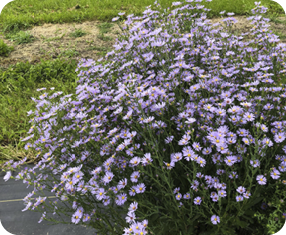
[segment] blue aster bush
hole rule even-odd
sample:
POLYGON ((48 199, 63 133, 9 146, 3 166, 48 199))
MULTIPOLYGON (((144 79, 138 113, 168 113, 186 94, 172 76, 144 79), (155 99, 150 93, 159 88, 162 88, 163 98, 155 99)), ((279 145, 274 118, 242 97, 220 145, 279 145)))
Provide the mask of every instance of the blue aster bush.
MULTIPOLYGON (((68 216, 70 223, 83 224, 95 228, 103 234, 147 234, 162 235, 179 234, 183 235, 204 234, 263 234, 281 229, 285 222, 285 213, 286 155, 285 85, 281 84, 286 72, 285 56, 286 44, 280 44, 277 36, 268 31, 268 19, 261 16, 268 10, 257 3, 248 19, 253 27, 250 31, 239 36, 233 34, 232 28, 236 21, 230 12, 224 20, 225 28, 208 20, 203 5, 191 3, 202 0, 184 2, 173 2, 171 9, 161 10, 160 5, 155 2, 155 11, 148 7, 140 18, 129 15, 113 50, 96 63, 92 60, 81 60, 77 68, 79 79, 75 94, 69 94, 59 99, 60 91, 50 95, 46 92, 40 96, 40 101, 33 98, 37 105, 37 110, 28 114, 34 113, 33 125, 29 132, 38 131, 21 141, 31 140, 25 147, 35 147, 42 158, 33 169, 22 171, 15 178, 34 186, 34 191, 25 197, 26 210, 40 210, 43 214, 41 220, 54 220, 45 216, 48 210, 68 216), (43 188, 55 193, 57 199, 53 201, 42 195, 33 202, 31 197, 38 194, 43 188), (54 181, 47 180, 48 170, 52 170, 54 181), (63 208, 58 207, 57 201, 70 205, 63 208), (42 174, 36 175, 34 169, 39 169, 42 174), (33 144, 31 138, 38 138, 33 144), (121 208, 120 213, 114 208, 121 208)), ((11 161, 6 165, 8 172, 4 179, 8 180, 13 169, 19 164, 11 161)), ((113 21, 118 20, 124 13, 120 13, 113 21)))

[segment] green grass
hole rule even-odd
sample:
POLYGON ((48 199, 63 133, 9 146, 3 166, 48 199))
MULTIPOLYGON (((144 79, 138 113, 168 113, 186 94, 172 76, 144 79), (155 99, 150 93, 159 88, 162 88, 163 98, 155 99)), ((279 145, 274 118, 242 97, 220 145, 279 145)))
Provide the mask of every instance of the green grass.
MULTIPOLYGON (((71 57, 75 55, 80 56, 75 48, 63 48, 55 61, 42 59, 41 62, 35 65, 21 62, 7 69, 0 67, 0 146, 9 148, 4 150, 0 151, 0 162, 5 161, 17 157, 19 153, 14 153, 12 148, 17 147, 21 151, 27 153, 30 151, 24 149, 25 142, 20 142, 20 138, 25 138, 30 127, 30 117, 27 117, 27 111, 35 109, 35 104, 30 97, 38 98, 39 94, 35 89, 44 87, 48 88, 53 87, 58 91, 62 91, 66 94, 73 93, 76 86, 75 82, 77 78, 75 71, 77 65, 75 60, 69 61, 62 59, 62 57, 71 57)), ((140 16, 146 7, 153 4, 155 0, 80 0, 47 0, 43 1, 35 0, 15 0, 6 5, 1 12, 0 17, 0 29, 7 39, 12 41, 16 44, 22 44, 29 43, 37 39, 32 37, 29 32, 24 30, 30 29, 34 26, 46 23, 62 23, 81 22, 89 20, 99 20, 103 22, 98 26, 100 33, 97 39, 107 41, 112 39, 105 35, 113 26, 111 19, 117 16, 119 12, 126 12, 125 15, 132 14, 140 16)), ((243 15, 248 14, 253 7, 256 0, 214 0, 209 3, 201 3, 213 10, 207 13, 209 18, 219 16, 220 11, 234 12, 237 15, 243 15)), ((261 0, 262 5, 269 7, 269 15, 274 22, 279 22, 278 16, 283 16, 284 12, 282 7, 278 4, 269 0, 261 0)), ((7 46, 3 41, 0 41, 0 56, 8 56, 12 49, 7 46)), ((108 48, 98 48, 91 46, 92 41, 90 41, 90 49, 97 51, 98 54, 103 56, 108 52, 108 48)), ((76 29, 70 36, 73 37, 81 37, 87 33, 80 29, 76 29)), ((157 0, 163 8, 170 7, 173 0, 157 0)), ((60 40, 64 34, 51 39, 46 39, 48 42, 52 40, 60 40)))

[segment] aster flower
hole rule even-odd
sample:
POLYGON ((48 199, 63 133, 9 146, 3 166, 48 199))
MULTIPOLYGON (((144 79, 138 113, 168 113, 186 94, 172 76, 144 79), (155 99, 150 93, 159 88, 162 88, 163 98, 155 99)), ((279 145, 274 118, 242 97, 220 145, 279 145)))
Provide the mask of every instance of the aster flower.
MULTIPOLYGON (((171 163, 164 162, 162 172, 171 176, 169 170, 175 168, 175 163, 183 159, 195 161, 205 170, 214 168, 215 177, 197 172, 196 177, 205 179, 207 187, 202 186, 199 190, 215 189, 210 195, 212 202, 217 202, 220 197, 232 197, 225 192, 232 186, 219 181, 227 173, 226 178, 243 180, 245 171, 228 172, 236 162, 236 169, 243 160, 250 161, 252 167, 263 167, 258 160, 246 160, 252 142, 258 149, 257 155, 262 158, 267 158, 265 149, 270 151, 269 147, 281 145, 285 140, 285 121, 275 121, 286 109, 283 105, 286 96, 281 87, 273 87, 274 78, 273 56, 279 64, 281 57, 279 50, 285 50, 280 44, 272 52, 269 47, 254 48, 241 41, 242 37, 235 41, 230 32, 224 32, 219 29, 208 30, 206 15, 196 15, 189 12, 180 14, 181 10, 189 8, 185 5, 181 8, 181 2, 175 2, 172 6, 178 6, 167 19, 158 18, 159 14, 148 7, 142 17, 129 16, 124 27, 128 31, 124 40, 118 40, 114 51, 109 52, 105 57, 107 63, 97 65, 93 60, 81 60, 79 66, 87 69, 80 71, 79 85, 76 90, 77 100, 61 99, 61 103, 53 106, 46 99, 51 99, 47 93, 42 94, 39 101, 31 99, 38 103, 33 121, 39 125, 34 129, 39 131, 40 137, 34 145, 38 143, 47 148, 43 156, 43 161, 34 168, 44 172, 48 169, 52 169, 54 174, 60 174, 60 181, 52 184, 57 196, 64 201, 70 199, 76 189, 85 194, 89 192, 105 205, 110 204, 110 197, 106 195, 105 189, 109 188, 116 196, 116 204, 123 205, 127 200, 127 195, 120 192, 123 188, 129 191, 130 196, 145 192, 146 185, 137 181, 140 175, 134 168, 150 165, 160 168, 149 152, 162 154, 163 161, 171 153, 171 163), (185 30, 178 22, 177 17, 187 21, 196 16, 200 17, 192 26, 192 30, 182 35, 185 30), (98 185, 111 183, 113 175, 111 171, 112 166, 118 169, 116 179, 122 179, 116 186, 100 188, 98 185), (81 146, 91 140, 97 142, 97 147, 88 153, 79 151, 81 146), (253 125, 262 130, 264 137, 256 144, 252 135, 256 134, 253 125), (56 111, 61 109, 67 112, 57 124, 55 116, 56 111), (51 125, 64 124, 63 128, 53 134, 51 125), (149 145, 149 133, 158 138, 158 143, 149 145), (58 146, 62 146, 60 155, 56 159, 51 156, 58 146), (204 32, 203 40, 194 47, 194 38, 201 37, 201 28, 204 32), (66 168, 77 164, 82 164, 83 170, 71 168, 64 172, 66 168), (91 173, 91 178, 86 182, 83 172, 91 173), (132 183, 139 183, 134 186, 126 187, 129 176, 132 183), (264 124, 254 124, 257 115, 264 124), (66 137, 57 142, 56 137, 59 133, 66 137), (45 105, 51 106, 49 110, 38 110, 45 105), (273 136, 266 137, 270 125, 270 130, 273 136), (69 146, 77 152, 69 154, 69 146), (255 95, 264 93, 269 93, 264 97, 255 95), (134 124, 138 132, 131 132, 134 124), (205 159, 195 153, 201 151, 205 159), (230 132, 230 127, 237 127, 234 132, 230 132), (97 153, 103 159, 94 159, 97 153), (170 118, 167 123, 163 122, 163 118, 170 118), (68 164, 59 166, 58 161, 68 164), (100 165, 94 170, 92 164, 100 165), (248 61, 250 54, 252 58, 252 62, 248 61), (210 168, 205 167, 208 160, 210 168), (194 141, 189 137, 194 134, 194 141), (207 65, 202 67, 194 64, 207 65), (214 39, 214 34, 220 37, 214 39), (106 58, 111 58, 109 64, 106 58), (170 145, 175 136, 175 142, 170 145)), ((261 45, 278 41, 276 35, 264 36, 268 29, 261 24, 269 21, 258 15, 251 18, 256 26, 250 31, 256 33, 261 45)), ((126 221, 131 224, 124 234, 145 234, 148 221, 136 222, 135 211, 138 206, 133 204, 129 209, 126 221)), ((286 171, 285 156, 276 156, 270 177, 278 179, 281 173, 286 171)), ((85 222, 87 217, 95 214, 95 210, 86 214, 79 210, 81 202, 72 203, 75 213, 72 217, 73 223, 85 222)), ((240 201, 251 196, 250 192, 240 185, 236 190, 239 194, 235 200, 240 201)), ((40 190, 47 175, 41 173, 32 181, 40 190)), ((178 207, 183 206, 179 185, 175 185, 174 195, 179 203, 178 207)), ((181 175, 188 173, 186 166, 194 163, 178 164, 181 175)), ((24 182, 30 181, 30 175, 23 171, 15 179, 24 178, 24 182)), ((266 184, 266 177, 259 175, 255 178, 261 186, 266 184)), ((192 180, 191 188, 198 193, 199 181, 192 180)), ((232 17, 222 20, 230 27, 236 20, 232 17)), ((218 216, 212 214, 211 221, 214 225, 220 222, 218 216)), ((264 12, 265 8, 259 6, 254 9, 253 13, 264 12)), ((194 204, 200 205, 202 199, 195 196, 194 204)), ((190 9, 201 9, 205 7, 198 4, 190 9)), ((182 198, 190 200, 190 194, 186 193, 182 198)), ((284 74, 283 66, 277 66, 282 68, 278 73, 284 74)), ((37 148, 38 156, 44 149, 37 148)), ((41 199, 36 202, 36 206, 41 204, 41 199)), ((3 180, 11 177, 7 174, 3 180)), ((286 180, 282 179, 282 183, 286 185, 286 180)), ((286 147, 281 146, 286 154, 286 147)), ((28 143, 27 148, 33 144, 28 143)))
POLYGON ((118 17, 116 17, 112 19, 112 21, 116 21, 120 18, 118 17))
POLYGON ((3 177, 4 181, 8 181, 10 178, 12 174, 11 171, 8 171, 4 177, 4 179, 3 177))

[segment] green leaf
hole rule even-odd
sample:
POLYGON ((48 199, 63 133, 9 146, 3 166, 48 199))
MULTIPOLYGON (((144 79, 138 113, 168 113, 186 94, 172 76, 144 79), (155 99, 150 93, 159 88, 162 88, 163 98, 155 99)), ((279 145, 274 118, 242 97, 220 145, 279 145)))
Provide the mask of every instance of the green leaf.
POLYGON ((261 201, 262 199, 263 201, 263 197, 259 197, 257 198, 246 206, 244 209, 245 211, 249 208, 255 205, 261 201))
POLYGON ((246 219, 252 223, 254 223, 253 219, 247 216, 243 215, 241 216, 246 219))
POLYGON ((24 130, 20 130, 22 131, 16 131, 15 134, 17 134, 26 133, 28 131, 24 130))
POLYGON ((230 227, 226 228, 221 227, 221 230, 222 234, 236 234, 235 230, 232 228, 228 228, 230 227))
POLYGON ((152 221, 156 221, 159 217, 160 216, 159 213, 157 213, 153 215, 152 214, 151 219, 152 221))
POLYGON ((191 223, 192 222, 199 218, 200 216, 201 215, 197 215, 191 219, 191 223))
POLYGON ((246 210, 244 214, 249 216, 254 217, 252 216, 256 213, 254 211, 250 210, 247 211, 246 210))
POLYGON ((212 235, 216 234, 216 228, 214 227, 210 229, 209 230, 200 232, 199 235, 212 235))
MULTIPOLYGON (((253 210, 249 210, 245 212, 244 213, 244 214, 250 216, 252 219, 255 213, 253 210)), ((248 216, 248 218, 249 218, 249 217, 248 216)))
POLYGON ((236 224, 240 226, 241 228, 245 228, 248 224, 247 222, 243 221, 242 221, 238 218, 236 218, 236 224))

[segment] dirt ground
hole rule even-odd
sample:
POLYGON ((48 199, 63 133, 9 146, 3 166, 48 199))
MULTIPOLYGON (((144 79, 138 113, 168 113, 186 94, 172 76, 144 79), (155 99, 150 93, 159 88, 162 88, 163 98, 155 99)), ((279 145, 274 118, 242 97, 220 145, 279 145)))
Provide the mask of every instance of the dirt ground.
MULTIPOLYGON (((17 45, 9 40, 5 39, 4 35, 0 35, 0 38, 3 39, 6 44, 10 46, 14 46, 15 51, 12 51, 8 57, 0 57, 0 66, 4 68, 21 61, 25 62, 28 61, 33 64, 40 62, 40 58, 47 59, 55 59, 60 54, 64 55, 63 57, 71 58, 79 60, 81 58, 89 58, 97 60, 105 55, 106 51, 113 50, 113 46, 118 35, 121 31, 117 24, 113 23, 111 28, 109 28, 108 32, 105 32, 103 37, 98 26, 102 25, 102 22, 96 21, 88 21, 81 23, 50 24, 44 24, 40 26, 35 26, 31 29, 27 30, 35 39, 33 42, 17 45), (79 37, 71 37, 68 35, 77 29, 87 33, 86 35, 79 37)), ((281 43, 286 43, 286 17, 279 17, 280 23, 269 22, 270 28, 276 35, 280 36, 281 43)), ((239 33, 249 31, 252 26, 245 16, 234 16, 238 21, 233 28, 239 33)), ((211 20, 213 24, 222 20, 221 18, 215 18, 211 20)))

